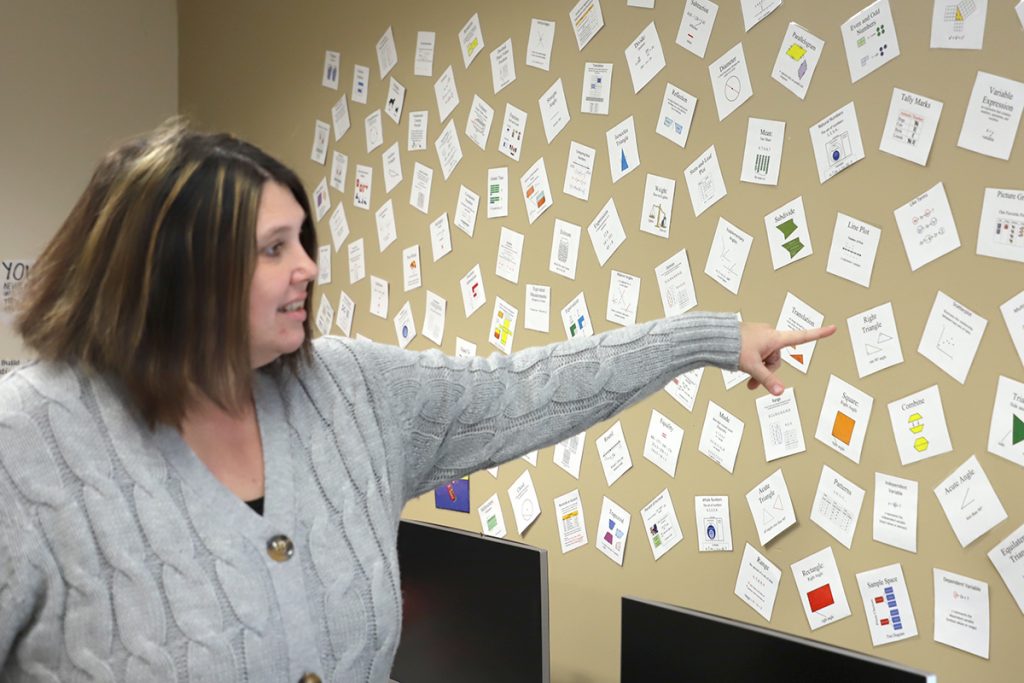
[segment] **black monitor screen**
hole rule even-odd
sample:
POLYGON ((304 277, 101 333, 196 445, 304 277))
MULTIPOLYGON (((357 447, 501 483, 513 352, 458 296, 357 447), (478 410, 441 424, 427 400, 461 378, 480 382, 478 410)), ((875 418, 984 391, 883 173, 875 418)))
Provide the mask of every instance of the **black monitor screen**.
POLYGON ((438 526, 402 520, 399 531, 398 551, 403 599, 403 621, 401 639, 391 676, 397 683, 507 683, 548 683, 548 648, 547 557, 543 549, 438 526))
POLYGON ((622 602, 621 663, 621 683, 649 683, 653 681, 685 681, 693 683, 731 681, 756 681, 760 683, 785 683, 818 677, 831 683, 860 683, 864 681, 884 681, 888 683, 935 683, 935 676, 856 652, 689 609, 624 597, 622 602))

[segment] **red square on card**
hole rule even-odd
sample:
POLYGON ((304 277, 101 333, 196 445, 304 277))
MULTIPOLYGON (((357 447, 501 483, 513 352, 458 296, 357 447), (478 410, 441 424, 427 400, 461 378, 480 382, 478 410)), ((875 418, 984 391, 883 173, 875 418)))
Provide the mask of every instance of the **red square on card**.
POLYGON ((835 603, 830 586, 830 584, 826 584, 807 593, 811 612, 816 612, 835 603))

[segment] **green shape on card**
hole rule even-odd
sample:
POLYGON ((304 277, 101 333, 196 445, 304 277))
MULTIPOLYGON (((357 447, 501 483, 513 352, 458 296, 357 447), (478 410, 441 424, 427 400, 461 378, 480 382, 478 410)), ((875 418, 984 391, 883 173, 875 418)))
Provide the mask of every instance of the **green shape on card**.
POLYGON ((784 238, 789 238, 792 233, 796 231, 798 227, 792 218, 791 218, 776 226, 782 233, 784 238))

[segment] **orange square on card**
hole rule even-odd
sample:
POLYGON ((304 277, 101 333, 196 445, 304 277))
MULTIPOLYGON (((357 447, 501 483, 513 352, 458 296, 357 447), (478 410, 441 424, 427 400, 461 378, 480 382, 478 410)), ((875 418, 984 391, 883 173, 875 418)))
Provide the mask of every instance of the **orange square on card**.
POLYGON ((836 416, 832 430, 832 435, 847 445, 850 445, 855 422, 851 417, 841 412, 837 411, 836 416))

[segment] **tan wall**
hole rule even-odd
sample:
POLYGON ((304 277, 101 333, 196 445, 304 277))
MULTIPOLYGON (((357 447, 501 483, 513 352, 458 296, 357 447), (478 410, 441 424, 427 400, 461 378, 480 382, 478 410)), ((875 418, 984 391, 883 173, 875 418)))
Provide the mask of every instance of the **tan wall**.
MULTIPOLYGON (((516 349, 561 339, 558 310, 582 290, 599 331, 611 327, 604 317, 610 268, 642 276, 639 321, 662 315, 653 267, 680 248, 687 247, 701 309, 741 311, 746 319, 776 322, 787 290, 799 296, 841 327, 835 338, 819 345, 807 377, 785 367, 781 376, 797 388, 807 452, 771 464, 764 461, 753 395, 740 387, 726 393, 718 371, 706 371, 693 415, 662 392, 621 416, 634 468, 608 489, 593 442, 611 423, 590 429, 579 482, 552 464, 552 449, 542 450, 533 476, 544 510, 524 540, 550 550, 552 680, 597 683, 618 680, 619 596, 629 594, 685 605, 755 623, 764 622, 732 593, 744 542, 759 546, 744 494, 781 464, 800 523, 763 550, 784 572, 771 628, 809 636, 788 565, 828 545, 833 546, 853 616, 814 632, 814 638, 939 672, 943 681, 1012 681, 1023 618, 985 554, 1024 520, 1022 469, 985 451, 997 376, 1024 376, 997 307, 1022 289, 1022 265, 974 255, 984 187, 1021 187, 1022 139, 1008 162, 983 157, 955 146, 968 97, 978 69, 1024 82, 1024 36, 1007 0, 990 2, 984 51, 928 50, 931 2, 893 2, 902 56, 851 86, 838 25, 863 6, 860 1, 790 1, 747 34, 743 32, 738 2, 722 2, 705 61, 673 44, 683 3, 660 0, 655 10, 632 9, 611 0, 603 2, 606 26, 581 53, 576 49, 564 3, 397 2, 355 3, 187 0, 180 3, 181 108, 205 127, 230 129, 263 145, 297 168, 310 189, 331 170, 309 161, 315 119, 327 120, 340 94, 319 85, 325 49, 341 51, 341 91, 350 94, 354 63, 371 67, 369 105, 350 104, 352 129, 332 148, 350 156, 346 192, 331 191, 331 201, 344 203, 354 238, 366 239, 367 271, 391 282, 390 316, 408 300, 421 327, 427 288, 448 299, 444 351, 452 353, 456 335, 474 341, 485 355, 493 298, 499 296, 523 310, 526 282, 552 287, 551 335, 518 329, 516 349), (991 660, 987 661, 933 642, 933 566, 988 582, 992 613, 991 660), (931 489, 972 454, 977 454, 1010 517, 964 550, 954 536, 931 489), (986 318, 989 324, 966 384, 960 385, 915 351, 938 289, 986 318), (945 183, 963 247, 912 274, 891 212, 940 180, 945 183), (918 623, 919 638, 878 649, 871 646, 854 574, 895 562, 902 562, 918 623), (954 452, 902 468, 897 456, 885 405, 933 384, 940 385, 954 452), (633 513, 633 530, 622 569, 590 547, 560 554, 551 500, 579 486, 592 542, 603 495, 633 513), (929 165, 923 168, 880 152, 878 146, 893 86, 935 98, 945 103, 929 165), (875 397, 863 460, 856 466, 812 438, 830 372, 875 397), (608 198, 614 196, 628 239, 602 270, 584 233, 575 283, 554 275, 546 269, 555 217, 587 227, 608 198), (481 205, 474 239, 453 228, 454 252, 432 264, 427 224, 443 212, 453 216, 460 183, 485 197, 485 173, 491 166, 509 166, 510 216, 488 221, 481 205), (871 514, 876 470, 920 482, 918 553, 912 554, 872 541, 871 514), (905 363, 859 380, 844 320, 891 299, 899 325, 905 363), (808 127, 854 100, 867 157, 822 186, 814 169, 808 127), (867 490, 852 550, 847 550, 809 520, 810 507, 823 463, 867 490), (883 229, 870 290, 824 272, 837 210, 883 229), (352 207, 352 182, 356 163, 374 167, 373 211, 385 201, 380 153, 399 139, 404 179, 393 193, 399 240, 381 255, 372 213, 352 207), (801 102, 768 76, 788 21, 797 21, 827 43, 808 96, 801 102), (804 197, 815 254, 792 266, 772 271, 762 217, 800 194, 804 197), (749 116, 786 121, 786 140, 779 186, 765 187, 738 182, 749 116), (739 297, 731 295, 702 273, 719 215, 755 237, 739 297), (388 83, 379 79, 374 44, 391 24, 400 56, 393 74, 408 90, 400 126, 384 117, 384 146, 366 154, 363 118, 383 105, 388 83), (735 113, 719 123, 708 78, 708 64, 742 39, 755 95, 735 113), (747 424, 735 471, 731 476, 696 450, 709 398, 740 417, 747 424), (433 81, 453 63, 461 103, 453 114, 465 158, 445 183, 432 144, 440 132, 433 81), (735 544, 733 553, 700 554, 696 551, 693 495, 729 494, 735 544), (655 564, 640 528, 640 508, 667 485, 672 495, 686 539, 655 564), (695 220, 681 171, 713 143, 717 149, 729 195, 695 220), (658 409, 687 430, 674 480, 641 458, 650 410, 658 409), (622 50, 654 18, 669 66, 634 97, 622 50), (637 230, 647 172, 677 179, 671 235, 667 242, 637 230), (688 145, 682 150, 653 133, 666 81, 699 97, 688 145), (642 167, 614 185, 610 182, 604 132, 632 113, 636 119, 642 167), (610 115, 583 115, 578 110, 585 61, 615 62, 610 115), (543 154, 554 193, 554 206, 531 226, 517 192, 520 174, 543 154), (599 150, 588 203, 561 194, 568 148, 574 139, 599 150), (545 141, 536 99, 561 76, 573 119, 549 146, 545 141), (527 235, 519 286, 494 277, 496 246, 501 225, 527 235), (550 73, 524 66, 526 40, 533 15, 558 22, 550 73), (530 115, 520 163, 495 151, 506 101, 530 115), (478 262, 483 270, 489 303, 468 320, 463 315, 457 280, 478 262), (496 96, 492 89, 488 53, 511 36, 518 80, 496 96), (474 92, 496 109, 486 152, 463 135, 474 92), (457 50, 457 31, 478 10, 487 47, 467 71, 457 50), (429 216, 417 212, 407 201, 414 161, 435 169, 429 216), (437 32, 433 78, 413 77, 413 48, 417 30, 437 32), (402 293, 401 250, 418 242, 423 262, 423 288, 402 293), (406 152, 407 112, 429 110, 428 150, 406 152)), ((369 315, 369 278, 350 286, 344 249, 333 256, 334 281, 323 289, 335 306, 343 290, 356 301, 355 332, 395 344, 394 323, 369 315)), ((473 508, 498 491, 508 525, 512 523, 506 489, 528 464, 517 461, 501 467, 497 480, 484 472, 472 476, 473 508)), ((478 531, 478 515, 435 511, 428 495, 409 504, 406 515, 478 531)), ((321 241, 330 241, 326 217, 320 224, 321 241)), ((420 335, 411 348, 433 346, 420 335)))
MULTIPOLYGON (((0 204, 3 208, 0 260, 34 259, 59 226, 86 185, 100 156, 121 140, 151 128, 177 112, 177 14, 175 0, 101 0, 96 2, 0 0, 0 92, 4 93, 0 115, 0 204)), ((22 358, 26 355, 17 336, 0 326, 0 359, 22 358)))

